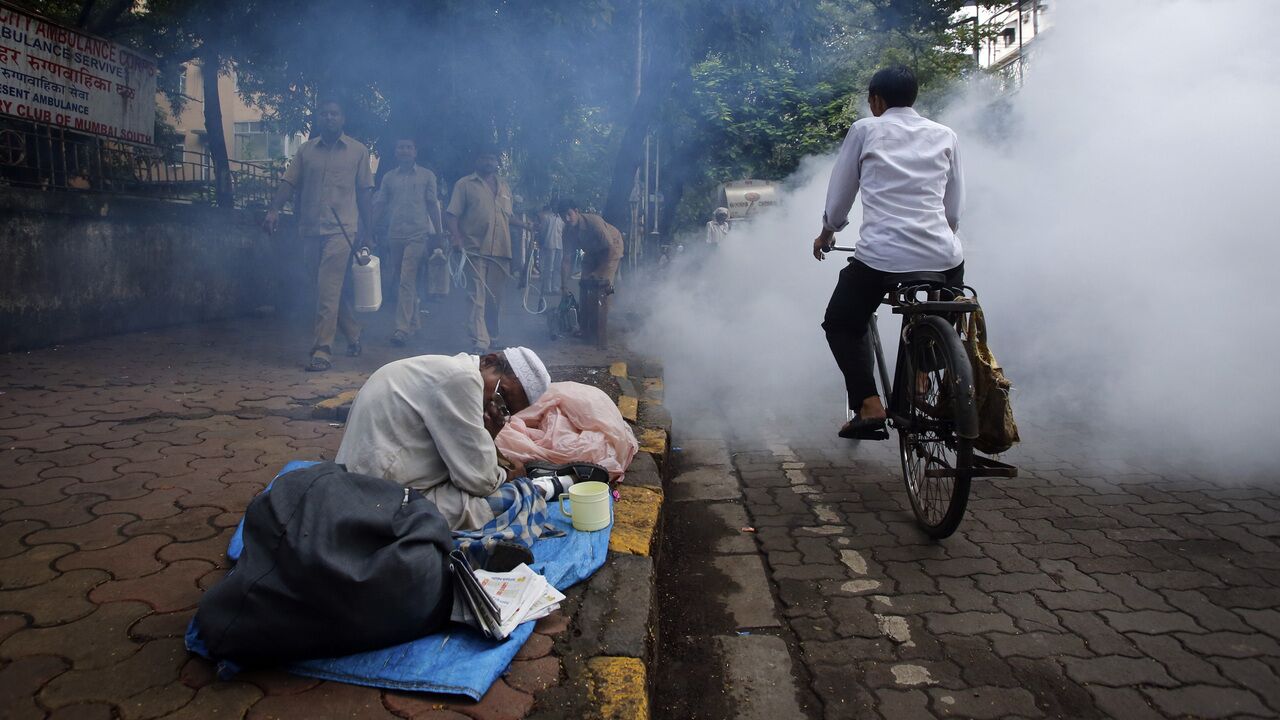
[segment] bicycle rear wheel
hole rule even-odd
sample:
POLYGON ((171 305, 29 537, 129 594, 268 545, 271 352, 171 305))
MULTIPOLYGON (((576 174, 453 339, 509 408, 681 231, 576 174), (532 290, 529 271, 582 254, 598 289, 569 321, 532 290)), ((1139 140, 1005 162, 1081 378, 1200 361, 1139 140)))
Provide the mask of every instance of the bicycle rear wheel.
POLYGON ((910 328, 902 357, 906 364, 896 379, 903 387, 894 389, 906 399, 900 409, 902 418, 898 430, 903 475, 911 505, 918 523, 927 534, 936 539, 948 537, 957 529, 966 508, 973 469, 973 439, 958 436, 956 426, 974 428, 973 386, 972 369, 956 330, 940 317, 931 316, 918 319, 910 328))

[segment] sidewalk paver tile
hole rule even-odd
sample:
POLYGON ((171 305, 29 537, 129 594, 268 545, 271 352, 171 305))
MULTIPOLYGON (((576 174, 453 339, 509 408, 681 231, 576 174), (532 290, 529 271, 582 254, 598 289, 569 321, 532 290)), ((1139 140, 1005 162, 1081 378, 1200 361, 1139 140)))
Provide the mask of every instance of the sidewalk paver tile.
POLYGON ((155 556, 159 550, 172 542, 172 537, 152 534, 133 537, 120 544, 98 550, 78 550, 60 558, 55 565, 57 569, 64 572, 77 569, 100 569, 109 572, 114 580, 124 580, 152 574, 162 569, 164 564, 155 556))
POLYGON ((86 569, 64 573, 46 583, 23 589, 0 591, 0 612, 21 612, 30 616, 35 624, 42 626, 70 622, 90 614, 97 607, 87 599, 89 592, 95 587, 109 580, 109 576, 104 570, 86 569))
POLYGON ((45 655, 57 656, 69 661, 75 670, 87 670, 107 667, 130 657, 141 648, 141 644, 128 638, 127 628, 151 610, 146 604, 134 602, 115 602, 101 605, 92 613, 76 621, 48 627, 30 628, 19 631, 0 644, 0 657, 7 659, 45 655))

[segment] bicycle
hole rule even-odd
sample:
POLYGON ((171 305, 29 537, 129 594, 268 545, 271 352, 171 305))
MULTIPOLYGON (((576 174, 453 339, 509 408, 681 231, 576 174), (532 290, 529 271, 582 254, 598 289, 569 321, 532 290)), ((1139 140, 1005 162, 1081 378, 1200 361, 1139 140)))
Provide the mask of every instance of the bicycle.
MULTIPOLYGON (((894 273, 886 283, 883 303, 892 307, 892 312, 903 317, 892 384, 878 328, 877 316, 873 314, 869 328, 882 396, 887 397, 888 425, 897 431, 903 477, 916 521, 928 536, 938 540, 950 536, 958 528, 967 506, 971 481, 974 477, 1016 477, 1016 467, 974 453, 973 440, 979 436, 973 373, 963 342, 965 316, 979 308, 976 292, 970 286, 948 287, 944 274, 932 272, 894 273)), ((835 246, 831 250, 852 252, 855 248, 835 246)), ((854 409, 847 409, 848 419, 853 419, 854 409)))

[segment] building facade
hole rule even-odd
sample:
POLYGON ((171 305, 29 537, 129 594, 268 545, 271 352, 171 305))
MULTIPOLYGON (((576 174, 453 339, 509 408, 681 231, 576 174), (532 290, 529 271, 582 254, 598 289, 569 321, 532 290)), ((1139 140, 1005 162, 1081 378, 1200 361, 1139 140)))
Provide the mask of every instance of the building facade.
POLYGON ((973 22, 981 32, 973 50, 975 62, 979 67, 1001 75, 1014 86, 1021 85, 1038 38, 1053 25, 1053 8, 1058 0, 1020 0, 991 5, 974 1, 964 8, 957 17, 957 22, 973 22))
MULTIPOLYGON (((246 104, 240 96, 235 73, 220 75, 218 82, 222 113, 224 138, 229 157, 233 161, 252 162, 280 161, 291 157, 306 138, 300 134, 285 134, 271 130, 264 120, 262 111, 246 104)), ((180 71, 160 79, 161 85, 156 104, 165 114, 167 120, 181 136, 164 149, 169 157, 178 158, 208 155, 209 149, 204 117, 203 67, 195 61, 183 65, 180 71), (175 113, 164 92, 177 92, 186 98, 182 111, 175 113)))

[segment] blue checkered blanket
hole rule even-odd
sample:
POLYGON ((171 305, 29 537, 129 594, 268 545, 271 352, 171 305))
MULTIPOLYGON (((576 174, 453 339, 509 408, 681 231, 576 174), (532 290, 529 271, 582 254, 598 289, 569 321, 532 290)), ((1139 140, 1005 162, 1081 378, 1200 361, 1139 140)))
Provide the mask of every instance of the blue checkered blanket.
POLYGON ((503 541, 512 541, 531 548, 539 537, 559 537, 565 533, 549 523, 548 505, 541 493, 528 478, 521 478, 502 484, 496 492, 486 497, 495 517, 481 529, 470 531, 456 531, 452 533, 455 547, 464 552, 474 567, 482 567, 496 543, 503 541))

